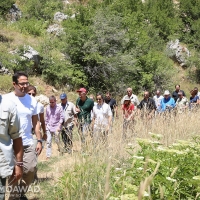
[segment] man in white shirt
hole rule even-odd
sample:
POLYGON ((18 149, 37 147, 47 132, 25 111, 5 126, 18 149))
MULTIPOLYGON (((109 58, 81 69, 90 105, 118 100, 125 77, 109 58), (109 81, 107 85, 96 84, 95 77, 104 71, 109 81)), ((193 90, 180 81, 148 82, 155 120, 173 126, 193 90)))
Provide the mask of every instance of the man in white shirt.
POLYGON ((124 101, 124 99, 128 96, 130 99, 132 103, 133 104, 134 104, 136 110, 137 107, 140 103, 137 96, 132 93, 132 88, 127 88, 126 93, 127 91, 127 95, 124 96, 121 101, 121 105, 123 105, 124 101))
POLYGON ((161 92, 162 91, 158 90, 157 89, 156 94, 153 98, 154 102, 155 100, 156 107, 156 111, 159 112, 161 108, 161 100, 164 98, 161 94, 161 92))
MULTIPOLYGON (((24 199, 27 199, 25 195, 24 195, 27 191, 30 184, 32 183, 36 169, 37 163, 37 155, 41 154, 42 148, 42 143, 40 131, 40 124, 38 120, 37 105, 37 101, 31 96, 26 93, 26 89, 29 85, 28 79, 28 75, 23 72, 17 72, 12 76, 13 81, 14 91, 3 96, 13 101, 16 106, 20 122, 20 131, 22 134, 22 139, 24 151, 23 160, 23 175, 19 185, 18 184, 19 191, 13 189, 10 196, 9 199, 16 199, 20 197, 24 199), (38 140, 36 150, 33 144, 32 127, 34 131, 38 140)), ((16 188, 17 184, 16 182, 11 185, 12 188, 16 188)))
POLYGON ((97 101, 98 104, 93 107, 92 114, 90 115, 92 115, 91 119, 92 117, 93 135, 93 139, 95 144, 97 144, 98 140, 101 138, 105 141, 107 137, 109 130, 111 126, 112 120, 112 112, 110 106, 104 102, 104 98, 102 93, 98 93, 96 97, 97 101))

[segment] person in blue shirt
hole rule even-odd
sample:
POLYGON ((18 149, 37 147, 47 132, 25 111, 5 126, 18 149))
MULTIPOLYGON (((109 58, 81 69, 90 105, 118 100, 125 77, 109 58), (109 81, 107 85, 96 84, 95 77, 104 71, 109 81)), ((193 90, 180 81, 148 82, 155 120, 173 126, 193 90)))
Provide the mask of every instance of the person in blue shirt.
POLYGON ((200 104, 200 100, 198 94, 197 96, 198 91, 194 89, 195 90, 191 90, 190 93, 191 94, 189 106, 190 109, 196 108, 197 105, 200 104))
POLYGON ((170 93, 167 89, 164 93, 164 97, 161 101, 161 112, 163 112, 167 110, 169 110, 169 111, 175 107, 176 105, 175 101, 170 95, 170 93))

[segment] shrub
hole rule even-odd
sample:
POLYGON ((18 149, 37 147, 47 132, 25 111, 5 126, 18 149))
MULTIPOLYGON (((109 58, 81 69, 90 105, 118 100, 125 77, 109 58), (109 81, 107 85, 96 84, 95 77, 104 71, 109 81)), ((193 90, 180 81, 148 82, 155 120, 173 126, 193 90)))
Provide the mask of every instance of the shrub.
POLYGON ((0 2, 0 15, 6 15, 11 7, 15 2, 14 0, 3 0, 1 1, 0 2))

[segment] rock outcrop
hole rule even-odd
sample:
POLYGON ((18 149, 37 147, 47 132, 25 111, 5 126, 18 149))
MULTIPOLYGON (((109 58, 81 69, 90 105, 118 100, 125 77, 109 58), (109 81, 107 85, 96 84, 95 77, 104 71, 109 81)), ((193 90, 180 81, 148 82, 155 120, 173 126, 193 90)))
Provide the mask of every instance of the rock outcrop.
POLYGON ((14 22, 18 20, 22 17, 22 12, 21 11, 16 4, 13 4, 10 10, 9 11, 11 22, 14 22))
POLYGON ((35 97, 37 101, 44 105, 45 106, 47 106, 49 103, 49 98, 46 96, 41 94, 41 95, 35 97))
POLYGON ((177 62, 181 65, 179 66, 186 67, 187 65, 187 60, 190 55, 190 53, 188 49, 184 46, 180 44, 178 39, 174 40, 176 41, 170 41, 167 45, 167 52, 168 56, 176 62, 177 62))

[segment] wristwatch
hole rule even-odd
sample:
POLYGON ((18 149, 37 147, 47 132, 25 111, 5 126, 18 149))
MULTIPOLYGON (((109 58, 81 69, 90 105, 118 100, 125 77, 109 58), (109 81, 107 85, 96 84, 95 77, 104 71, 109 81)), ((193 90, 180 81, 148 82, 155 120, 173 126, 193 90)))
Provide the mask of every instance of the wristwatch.
POLYGON ((38 140, 36 141, 39 142, 42 144, 43 140, 42 142, 42 139, 40 139, 38 140))

